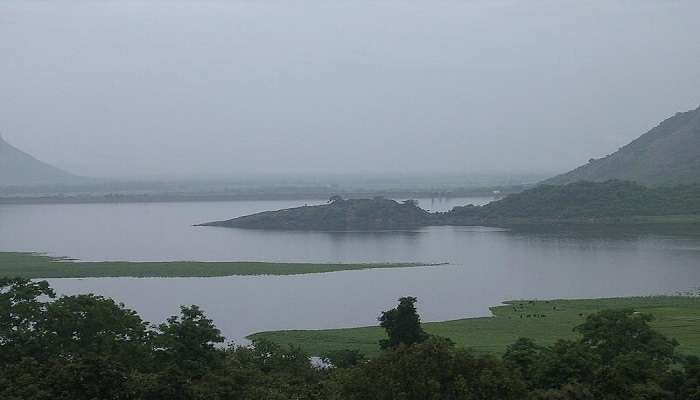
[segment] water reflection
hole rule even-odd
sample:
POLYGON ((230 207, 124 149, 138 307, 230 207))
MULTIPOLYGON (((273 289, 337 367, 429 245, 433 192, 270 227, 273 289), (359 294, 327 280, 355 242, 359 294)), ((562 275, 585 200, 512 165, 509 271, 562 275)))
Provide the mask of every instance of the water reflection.
POLYGON ((228 218, 264 210, 296 206, 294 202, 232 202, 224 203, 177 203, 155 204, 0 206, 0 251, 42 251, 89 260, 245 260, 315 262, 378 262, 401 261, 450 262, 448 267, 360 271, 287 277, 240 277, 197 279, 72 279, 51 281, 60 293, 93 292, 112 297, 139 311, 146 319, 157 322, 178 311, 179 304, 198 304, 208 311, 227 336, 239 340, 251 332, 270 329, 325 328, 374 324, 378 312, 391 306, 400 295, 415 295, 421 299, 420 309, 427 321, 486 315, 490 306, 511 298, 591 297, 658 294, 668 294, 700 286, 700 236, 691 231, 609 230, 564 229, 560 230, 507 230, 475 227, 433 227, 403 232, 276 232, 190 226, 198 222, 228 218))

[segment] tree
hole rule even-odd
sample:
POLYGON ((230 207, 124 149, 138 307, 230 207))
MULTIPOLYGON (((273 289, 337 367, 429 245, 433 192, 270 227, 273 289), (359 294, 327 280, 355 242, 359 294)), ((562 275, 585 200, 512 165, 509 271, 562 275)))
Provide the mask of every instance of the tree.
POLYGON ((596 373, 601 363, 600 357, 587 345, 578 341, 559 340, 555 344, 544 351, 532 375, 533 383, 538 387, 547 389, 554 388, 560 388, 567 385, 583 385, 592 384, 596 378, 596 373))
POLYGON ((150 398, 163 399, 190 399, 198 388, 199 384, 205 384, 205 378, 210 372, 222 369, 224 358, 224 353, 217 350, 215 344, 225 341, 219 330, 197 305, 189 307, 181 307, 181 316, 171 316, 166 323, 160 324, 154 340, 155 346, 155 358, 161 369, 155 387, 148 389, 151 393, 150 398))
MULTIPOLYGON (((604 310, 587 317, 586 321, 574 329, 583 336, 577 341, 560 340, 552 346, 542 349, 539 356, 533 364, 531 347, 522 343, 511 348, 518 350, 504 356, 506 362, 519 361, 518 365, 532 365, 525 368, 528 384, 533 394, 531 398, 541 400, 548 399, 577 400, 599 399, 614 400, 674 400, 674 393, 680 393, 688 379, 682 376, 682 372, 673 369, 675 342, 652 330, 648 323, 653 319, 650 315, 635 313, 630 310, 604 310)), ((685 400, 692 389, 676 397, 685 400)))
POLYGON ((539 360, 541 359, 544 348, 537 345, 533 340, 526 338, 520 338, 513 344, 508 346, 502 358, 506 365, 515 370, 519 371, 524 380, 530 384, 534 384, 536 380, 539 360))
POLYGON ((0 400, 215 400, 234 399, 257 400, 352 400, 356 399, 411 400, 438 399, 463 400, 700 400, 700 359, 693 357, 682 358, 674 354, 675 342, 652 330, 648 323, 652 317, 627 310, 606 310, 590 316, 576 329, 581 335, 580 340, 561 340, 550 346, 539 346, 529 339, 520 339, 507 349, 502 359, 476 355, 469 350, 458 348, 448 339, 428 336, 422 329, 414 297, 403 297, 396 308, 383 312, 379 320, 389 336, 382 344, 385 351, 368 361, 357 351, 341 351, 326 356, 336 368, 315 368, 302 349, 266 341, 254 341, 253 346, 220 348, 223 338, 211 320, 196 306, 181 308, 181 314, 154 328, 142 321, 136 313, 109 299, 94 295, 64 296, 57 299, 46 282, 0 278, 0 400))
POLYGON ((148 343, 146 324, 135 313, 112 300, 93 295, 65 296, 53 301, 41 301, 39 297, 54 298, 54 294, 46 282, 33 282, 21 279, 0 279, 0 370, 2 374, 0 381, 0 399, 41 399, 48 398, 57 400, 110 399, 133 399, 134 388, 133 377, 147 366, 151 349, 148 343))
POLYGON ((423 330, 421 325, 420 318, 415 307, 417 300, 415 297, 403 297, 399 299, 399 304, 396 308, 383 312, 379 319, 380 325, 387 331, 388 339, 380 341, 380 345, 382 349, 386 349, 395 348, 401 345, 405 345, 409 346, 414 344, 423 342, 428 339, 428 336, 423 330))
POLYGON ((403 346, 387 351, 377 357, 348 370, 340 370, 333 377, 340 382, 339 398, 346 400, 360 400, 373 399, 392 400, 396 399, 409 400, 443 399, 466 400, 521 400, 526 398, 525 388, 517 372, 509 368, 499 360, 489 357, 476 357, 470 351, 456 348, 451 341, 441 338, 430 338, 424 342, 409 346, 403 346))
POLYGON ((40 335, 35 328, 36 323, 45 318, 46 303, 38 301, 39 296, 45 296, 49 298, 55 298, 55 294, 46 281, 36 282, 21 278, 0 278, 0 364, 17 362, 22 358, 36 353, 41 353, 41 347, 39 341, 40 335))
POLYGON ((148 368, 150 362, 151 348, 148 339, 147 326, 135 312, 112 300, 93 295, 81 295, 77 296, 65 296, 47 305, 46 317, 36 324, 37 331, 41 332, 43 339, 43 357, 36 359, 43 364, 36 372, 42 376, 43 385, 51 388, 54 393, 66 393, 70 399, 126 399, 138 389, 133 380, 134 376, 148 368))
POLYGON ((674 349, 678 344, 675 340, 671 340, 650 328, 649 324, 653 319, 653 315, 636 313, 628 309, 621 310, 605 310, 595 314, 589 315, 584 323, 573 329, 583 335, 582 342, 592 347, 602 358, 605 363, 620 355, 632 352, 644 352, 656 360, 666 360, 670 361, 674 353, 674 349))

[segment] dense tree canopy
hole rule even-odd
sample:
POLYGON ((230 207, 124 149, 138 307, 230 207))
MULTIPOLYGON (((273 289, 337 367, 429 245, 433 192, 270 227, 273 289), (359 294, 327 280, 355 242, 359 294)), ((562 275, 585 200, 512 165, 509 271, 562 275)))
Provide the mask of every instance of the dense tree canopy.
POLYGON ((223 346, 223 338, 213 322, 197 306, 183 307, 178 315, 155 327, 147 324, 134 312, 109 299, 92 295, 55 297, 47 283, 16 279, 0 279, 0 398, 4 400, 80 400, 84 399, 151 400, 179 399, 234 400, 285 400, 289 399, 328 400, 378 399, 395 400, 443 399, 448 400, 700 400, 700 359, 675 353, 676 343, 650 329, 648 316, 627 310, 609 310, 590 315, 576 330, 580 335, 578 340, 560 341, 551 346, 540 346, 532 339, 519 339, 499 358, 476 355, 469 350, 455 347, 449 340, 424 335, 413 297, 401 298, 397 307, 382 314, 381 322, 390 335, 381 356, 368 360, 352 349, 327 356, 333 367, 313 368, 308 356, 299 350, 261 341, 247 347, 223 346))

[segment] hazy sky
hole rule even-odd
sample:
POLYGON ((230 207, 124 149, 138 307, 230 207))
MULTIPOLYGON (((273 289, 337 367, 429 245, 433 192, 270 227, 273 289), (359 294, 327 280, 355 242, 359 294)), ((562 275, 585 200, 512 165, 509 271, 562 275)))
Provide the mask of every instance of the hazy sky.
POLYGON ((467 173, 556 173, 613 151, 674 113, 700 105, 700 1, 361 1, 357 0, 289 1, 5 1, 0 2, 0 130, 9 141, 43 159, 81 174, 101 176, 184 176, 332 172, 384 173, 424 171, 467 173))

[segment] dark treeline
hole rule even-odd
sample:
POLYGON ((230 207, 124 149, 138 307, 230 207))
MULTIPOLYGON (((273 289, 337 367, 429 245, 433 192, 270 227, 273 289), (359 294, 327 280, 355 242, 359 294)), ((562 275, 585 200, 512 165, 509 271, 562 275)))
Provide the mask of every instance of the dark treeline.
POLYGON ((457 207, 448 212, 430 213, 418 207, 416 201, 399 202, 380 197, 369 199, 344 199, 338 195, 331 197, 329 204, 263 212, 224 221, 209 222, 202 225, 257 229, 312 230, 346 231, 351 230, 391 230, 410 229, 427 226, 453 225, 515 226, 520 224, 597 223, 625 222, 634 223, 662 223, 697 222, 700 215, 700 185, 683 185, 663 187, 646 187, 632 182, 611 180, 606 182, 578 182, 560 186, 544 185, 514 194, 482 206, 469 205, 457 207), (663 218, 659 220, 653 217, 675 217, 675 219, 663 218))
POLYGON ((652 188, 626 181, 611 180, 604 182, 590 182, 582 181, 561 186, 544 185, 508 196, 501 200, 482 206, 471 206, 457 207, 451 211, 442 215, 445 221, 455 223, 475 221, 495 221, 521 218, 531 220, 577 220, 622 218, 640 216, 660 216, 700 214, 700 185, 682 185, 652 188))
POLYGON ((297 349, 285 348, 266 342, 256 342, 250 347, 223 347, 224 337, 197 306, 182 308, 180 314, 155 327, 148 325, 135 313, 108 299, 93 295, 67 296, 56 299, 47 283, 15 279, 0 279, 0 398, 5 400, 160 399, 244 400, 263 399, 369 399, 424 400, 428 399, 501 400, 700 400, 700 359, 678 355, 674 350, 677 344, 649 328, 650 316, 626 310, 610 310, 591 315, 577 329, 580 340, 561 341, 550 347, 539 346, 531 339, 521 339, 509 347, 502 357, 481 356, 455 346, 447 339, 428 336, 422 329, 413 298, 401 298, 397 308, 382 313, 379 319, 387 334, 381 355, 369 361, 356 351, 349 350, 327 355, 327 360, 334 366, 325 368, 312 367, 307 355, 297 349))

